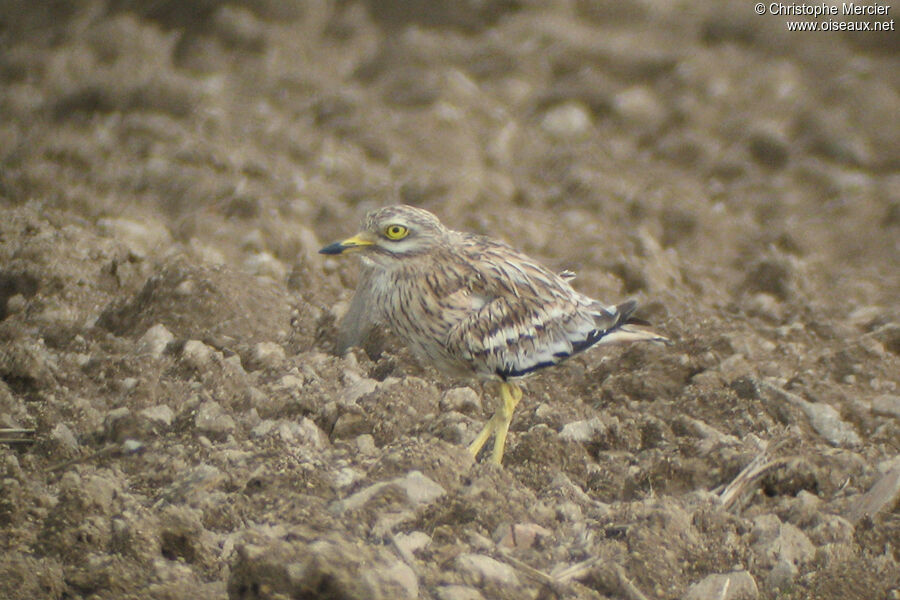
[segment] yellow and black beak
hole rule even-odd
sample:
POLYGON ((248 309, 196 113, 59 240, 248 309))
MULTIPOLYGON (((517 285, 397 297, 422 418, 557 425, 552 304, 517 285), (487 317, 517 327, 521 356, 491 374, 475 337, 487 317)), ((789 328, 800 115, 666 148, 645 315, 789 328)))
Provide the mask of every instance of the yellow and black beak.
POLYGON ((319 250, 319 254, 336 255, 348 252, 357 251, 367 246, 371 246, 375 243, 364 234, 359 234, 343 241, 333 243, 324 247, 319 250))

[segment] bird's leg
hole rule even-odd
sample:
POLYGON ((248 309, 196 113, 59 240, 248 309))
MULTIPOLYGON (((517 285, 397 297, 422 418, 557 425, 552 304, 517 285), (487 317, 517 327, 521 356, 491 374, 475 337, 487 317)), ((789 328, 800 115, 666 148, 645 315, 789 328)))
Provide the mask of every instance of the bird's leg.
POLYGON ((522 390, 514 384, 503 382, 500 389, 501 395, 501 404, 497 412, 492 419, 499 419, 495 426, 496 434, 491 460, 494 464, 501 465, 506 439, 514 411, 523 394, 522 390))
POLYGON ((472 443, 468 447, 468 451, 473 458, 476 458, 481 449, 497 427, 499 411, 498 410, 485 425, 472 443))
POLYGON ((497 465, 501 464, 506 438, 515 407, 522 398, 522 390, 514 384, 503 382, 500 387, 500 405, 494 414, 468 448, 469 453, 475 458, 490 436, 496 433, 495 441, 491 461, 497 465))

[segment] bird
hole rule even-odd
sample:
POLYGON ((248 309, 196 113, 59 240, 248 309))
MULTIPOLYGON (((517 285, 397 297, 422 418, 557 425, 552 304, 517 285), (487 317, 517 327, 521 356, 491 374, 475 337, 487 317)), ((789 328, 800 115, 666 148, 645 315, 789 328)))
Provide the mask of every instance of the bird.
POLYGON ((357 254, 364 264, 360 282, 340 327, 339 353, 358 340, 376 324, 385 324, 422 361, 451 376, 499 382, 498 409, 467 448, 474 460, 493 434, 494 440, 490 461, 500 466, 513 413, 523 396, 520 380, 598 345, 639 341, 669 343, 667 338, 646 328, 647 323, 634 317, 635 299, 609 306, 575 290, 570 282, 575 275, 568 271, 557 273, 501 241, 485 236, 452 230, 427 210, 407 205, 391 205, 368 211, 358 234, 319 249, 323 255, 357 254))

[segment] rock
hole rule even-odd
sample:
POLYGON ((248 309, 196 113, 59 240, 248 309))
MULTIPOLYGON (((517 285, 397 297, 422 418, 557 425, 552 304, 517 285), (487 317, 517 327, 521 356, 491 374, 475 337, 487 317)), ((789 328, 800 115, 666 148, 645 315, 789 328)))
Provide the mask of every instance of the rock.
POLYGON ((62 565, 58 558, 52 557, 35 558, 26 554, 21 554, 14 550, 5 550, 0 557, 0 597, 9 599, 18 598, 36 599, 41 598, 64 598, 66 593, 67 584, 62 565))
POLYGON ((395 585, 389 586, 403 591, 396 596, 397 600, 406 599, 415 599, 419 597, 418 583, 418 579, 414 571, 407 565, 399 560, 387 567, 381 566, 366 570, 361 573, 361 578, 370 580, 372 587, 383 586, 387 582, 395 585))
POLYGON ((846 519, 840 516, 826 513, 820 513, 819 518, 820 522, 813 527, 809 532, 809 539, 817 546, 822 546, 828 544, 852 544, 854 537, 854 526, 846 519))
POLYGON ((118 241, 126 245, 131 253, 138 257, 143 258, 156 251, 170 247, 172 243, 171 235, 165 225, 155 220, 144 217, 141 221, 135 221, 123 218, 106 218, 98 220, 97 224, 101 231, 114 238, 118 241))
POLYGON ((884 394, 878 396, 872 400, 872 412, 878 415, 892 417, 900 419, 900 396, 892 394, 884 394))
POLYGON ((534 523, 518 523, 514 524, 504 523, 499 526, 495 532, 493 537, 499 546, 509 548, 519 548, 521 549, 533 547, 540 538, 545 538, 552 535, 552 531, 534 523))
POLYGON ((778 561, 784 560, 799 567, 809 562, 815 556, 815 547, 803 531, 788 523, 783 523, 775 514, 765 514, 754 518, 751 536, 753 540, 752 547, 761 558, 761 564, 774 566, 778 561))
POLYGON ((484 600, 484 596, 475 588, 463 585, 445 585, 437 588, 435 592, 438 600, 484 600))
POLYGON ((9 315, 15 314, 23 311, 27 305, 27 299, 21 294, 14 294, 7 299, 6 304, 6 314, 9 315))
POLYGON ((657 97, 656 93, 650 87, 638 85, 628 88, 616 94, 613 98, 613 108, 618 116, 628 123, 640 127, 651 129, 656 129, 663 125, 667 116, 665 107, 657 97))
POLYGON ((343 413, 337 418, 331 432, 331 439, 334 440, 354 438, 358 438, 362 435, 371 435, 372 428, 371 424, 361 410, 352 410, 343 413))
POLYGON ((49 436, 68 452, 73 452, 77 450, 79 446, 79 444, 75 436, 69 427, 64 423, 58 423, 52 430, 49 436))
POLYGON ((17 387, 22 391, 28 393, 53 387, 55 383, 54 371, 56 366, 56 362, 42 342, 23 341, 12 344, 4 343, 0 349, 0 381, 17 382, 17 387))
POLYGON ((382 548, 355 541, 332 537, 310 540, 302 539, 302 531, 288 540, 274 539, 262 532, 254 532, 245 535, 245 540, 237 545, 237 558, 231 566, 228 582, 228 595, 234 600, 247 597, 247 590, 266 590, 266 598, 339 598, 343 600, 413 600, 418 597, 418 580, 413 571, 382 548))
POLYGON ((100 514, 107 514, 111 509, 114 502, 120 499, 122 491, 121 486, 117 485, 118 481, 116 478, 98 475, 92 475, 82 478, 79 486, 78 493, 86 504, 96 507, 100 514))
POLYGON ((366 477, 364 472, 349 466, 345 466, 335 471, 332 477, 332 485, 339 490, 347 488, 366 477))
POLYGON ((552 136, 561 140, 579 139, 587 136, 593 124, 589 109, 579 102, 572 101, 557 105, 547 110, 541 122, 542 129, 552 136))
POLYGON ((758 588, 754 579, 748 571, 743 570, 722 574, 713 574, 692 585, 682 598, 686 600, 707 600, 715 598, 717 600, 756 600, 759 596, 758 588))
POLYGON ((599 417, 594 417, 588 420, 576 421, 564 425, 559 435, 562 440, 572 441, 582 443, 588 443, 595 439, 597 435, 605 430, 605 425, 599 417))
POLYGON ((417 552, 426 548, 432 542, 432 538, 426 533, 422 531, 414 531, 408 534, 400 533, 394 536, 393 540, 400 550, 401 553, 407 556, 412 556, 417 552))
POLYGON ((273 281, 280 282, 285 280, 288 272, 288 270, 284 263, 268 252, 259 252, 250 255, 244 262, 244 268, 248 272, 258 276, 267 277, 273 281))
POLYGON ((347 511, 359 509, 374 496, 386 487, 392 485, 396 486, 405 492, 408 502, 413 506, 430 503, 446 493, 444 488, 418 471, 411 471, 404 476, 388 481, 378 482, 363 489, 347 498, 332 503, 330 507, 331 511, 339 514, 347 511))
POLYGON ((369 455, 374 453, 376 449, 374 438, 371 434, 365 433, 357 436, 355 439, 356 446, 359 452, 364 455, 369 455))
POLYGON ((254 439, 258 439, 266 437, 269 434, 276 428, 278 421, 271 419, 263 419, 252 428, 249 433, 250 437, 254 439))
POLYGON ((838 411, 828 404, 805 402, 800 406, 809 419, 813 428, 829 442, 836 446, 855 446, 861 444, 861 439, 852 426, 848 423, 842 420, 838 411))
POLYGON ((328 444, 328 437, 311 419, 304 417, 298 422, 287 420, 278 422, 276 429, 279 435, 285 442, 290 443, 299 442, 306 446, 318 449, 325 448, 328 444))
POLYGON ((440 409, 445 412, 454 411, 466 414, 480 414, 483 410, 481 399, 479 395, 474 390, 469 387, 458 387, 446 391, 442 396, 440 402, 440 409))
POLYGON ((789 561, 785 560, 779 560, 772 568, 766 578, 766 583, 771 589, 780 591, 787 590, 792 586, 799 572, 798 567, 789 561))
POLYGON ((189 340, 184 345, 182 352, 182 359, 187 366, 199 371, 204 371, 211 367, 213 363, 213 358, 216 353, 214 349, 198 340, 189 340))
POLYGON ((197 411, 194 422, 196 427, 199 431, 209 435, 222 437, 233 432, 236 426, 234 419, 223 411, 221 405, 217 402, 210 400, 201 404, 197 411))
POLYGON ((340 400, 341 404, 354 404, 360 398, 374 391, 379 384, 376 380, 368 378, 360 378, 343 390, 340 400))
POLYGON ((105 438, 113 441, 120 442, 126 439, 140 437, 143 431, 141 425, 136 417, 128 407, 119 407, 108 412, 103 421, 103 429, 105 438))
POLYGON ((430 503, 446 493, 443 487, 424 475, 419 471, 412 471, 405 476, 392 481, 393 484, 397 485, 406 492, 408 498, 415 504, 426 504, 430 503))
POLYGON ((251 10, 231 5, 222 5, 215 13, 212 19, 212 28, 218 40, 226 47, 245 52, 260 52, 266 47, 266 34, 264 26, 251 10))
POLYGON ((861 443, 860 437, 850 424, 842 420, 839 413, 828 404, 809 402, 798 395, 783 389, 770 380, 766 380, 762 384, 765 390, 777 401, 788 402, 796 406, 802 410, 810 422, 811 426, 831 444, 837 446, 855 446, 861 443))
POLYGON ((260 342, 254 346, 250 354, 250 359, 248 367, 251 371, 263 369, 273 369, 279 367, 286 358, 285 349, 281 346, 273 342, 260 342))
POLYGON ((149 328, 138 340, 138 352, 148 354, 158 358, 163 354, 168 344, 175 339, 174 335, 163 325, 158 323, 149 328))
POLYGON ((215 489, 225 478, 224 473, 216 467, 212 465, 201 463, 178 475, 178 478, 166 487, 161 497, 157 502, 158 505, 188 503, 204 497, 208 497, 210 491, 215 489))
POLYGON ((139 415, 154 425, 168 427, 172 424, 174 417, 174 412, 166 405, 159 405, 155 406, 149 407, 140 411, 139 415))
POLYGON ((900 457, 896 457, 888 462, 885 474, 864 494, 854 501, 847 511, 846 516, 851 523, 856 523, 866 515, 874 515, 884 509, 895 505, 900 496, 900 457))
POLYGON ((519 585, 519 580, 513 568, 486 555, 467 553, 457 557, 455 564, 465 580, 480 585, 489 582, 499 585, 519 585))

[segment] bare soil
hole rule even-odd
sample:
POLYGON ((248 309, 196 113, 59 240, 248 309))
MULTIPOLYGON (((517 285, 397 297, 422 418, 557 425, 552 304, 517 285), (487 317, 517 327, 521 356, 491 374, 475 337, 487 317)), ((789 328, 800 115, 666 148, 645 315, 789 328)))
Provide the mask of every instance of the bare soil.
POLYGON ((134 2, 130 0, 36 3, 10 0, 0 10, 0 599, 227 598, 429 599, 678 598, 897 599, 900 595, 900 49, 896 33, 788 33, 783 17, 755 15, 747 2, 615 2, 604 0, 134 2), (414 361, 385 331, 341 358, 333 353, 339 321, 356 285, 356 264, 317 255, 318 247, 354 232, 366 210, 398 201, 428 208, 450 226, 502 238, 555 269, 576 271, 576 288, 611 303, 637 297, 644 317, 675 343, 596 350, 528 380, 501 469, 469 458, 464 449, 493 410, 493 388, 449 379, 414 361))

